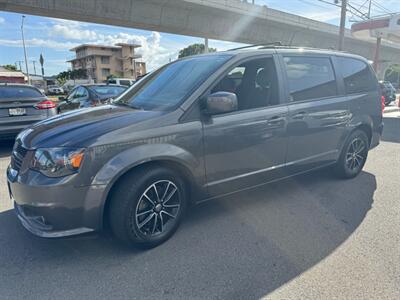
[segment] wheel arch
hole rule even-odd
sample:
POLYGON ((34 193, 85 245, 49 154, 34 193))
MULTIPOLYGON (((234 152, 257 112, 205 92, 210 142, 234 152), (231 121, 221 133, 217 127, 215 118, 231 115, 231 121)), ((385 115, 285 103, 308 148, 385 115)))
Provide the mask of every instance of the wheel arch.
POLYGON ((135 163, 126 168, 117 174, 107 186, 103 198, 101 208, 101 217, 100 224, 102 228, 107 227, 109 223, 108 222, 108 211, 114 191, 115 191, 121 181, 128 176, 142 168, 149 167, 159 167, 161 166, 172 170, 176 172, 181 176, 183 181, 185 182, 185 186, 187 187, 186 192, 189 200, 189 204, 195 203, 196 199, 195 197, 189 197, 192 195, 198 195, 197 191, 199 191, 199 189, 195 176, 190 168, 184 163, 180 161, 175 158, 167 157, 158 157, 160 158, 155 158, 143 160, 135 163))
POLYGON ((359 125, 351 132, 354 132, 356 130, 360 130, 366 133, 367 135, 369 144, 371 144, 372 136, 372 126, 368 124, 364 123, 359 125))

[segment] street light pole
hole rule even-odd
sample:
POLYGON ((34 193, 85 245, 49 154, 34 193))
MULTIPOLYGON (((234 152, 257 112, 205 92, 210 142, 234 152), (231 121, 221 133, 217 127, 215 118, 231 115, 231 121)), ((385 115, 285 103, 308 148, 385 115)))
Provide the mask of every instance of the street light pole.
POLYGON ((26 49, 25 45, 24 32, 23 28, 25 16, 23 14, 22 19, 21 27, 22 39, 24 52, 25 62, 27 76, 28 80, 28 83, 30 86, 31 82, 29 72, 28 65, 26 49))
POLYGON ((339 35, 338 50, 341 51, 343 50, 344 46, 345 25, 346 20, 347 4, 347 0, 342 0, 341 9, 341 15, 340 24, 339 35))

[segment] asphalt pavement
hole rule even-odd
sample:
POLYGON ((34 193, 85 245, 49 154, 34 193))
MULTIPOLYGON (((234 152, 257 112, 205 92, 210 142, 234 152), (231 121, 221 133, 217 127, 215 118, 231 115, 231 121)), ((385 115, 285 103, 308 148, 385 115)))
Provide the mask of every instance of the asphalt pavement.
POLYGON ((12 144, 1 141, 0 154, 0 299, 223 299, 372 299, 400 299, 400 113, 385 113, 385 129, 381 145, 370 153, 365 169, 357 178, 350 180, 338 180, 325 170, 301 176, 199 205, 190 212, 176 234, 167 243, 148 251, 131 250, 118 243, 109 233, 74 238, 49 240, 35 237, 23 229, 17 220, 8 197, 5 176, 12 144))

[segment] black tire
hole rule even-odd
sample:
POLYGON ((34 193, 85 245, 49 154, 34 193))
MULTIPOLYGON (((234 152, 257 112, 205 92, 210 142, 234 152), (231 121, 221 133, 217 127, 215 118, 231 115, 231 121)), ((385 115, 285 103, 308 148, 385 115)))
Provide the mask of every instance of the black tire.
POLYGON ((356 177, 362 170, 365 164, 368 155, 369 147, 369 140, 367 135, 364 131, 360 130, 354 130, 347 139, 335 167, 335 173, 341 178, 348 179, 356 177))
POLYGON ((112 231, 116 237, 130 246, 142 248, 151 248, 160 245, 172 236, 177 229, 186 209, 187 204, 185 184, 181 177, 175 172, 169 169, 162 167, 143 167, 126 175, 118 185, 113 193, 109 210, 109 220, 112 231))

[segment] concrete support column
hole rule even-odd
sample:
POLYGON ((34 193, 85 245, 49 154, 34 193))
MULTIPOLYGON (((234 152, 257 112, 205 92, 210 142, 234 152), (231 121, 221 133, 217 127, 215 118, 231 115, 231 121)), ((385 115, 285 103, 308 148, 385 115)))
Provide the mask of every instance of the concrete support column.
POLYGON ((376 73, 378 73, 378 65, 380 53, 380 50, 382 38, 380 37, 377 38, 377 39, 375 51, 373 63, 373 67, 376 73))
POLYGON ((208 38, 205 38, 205 53, 208 53, 209 51, 208 38))

